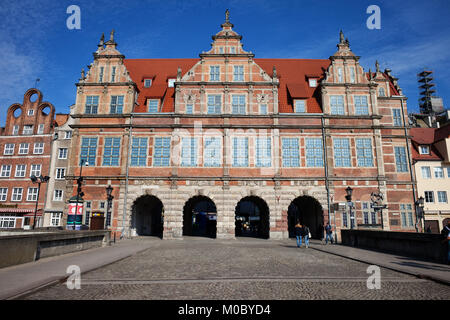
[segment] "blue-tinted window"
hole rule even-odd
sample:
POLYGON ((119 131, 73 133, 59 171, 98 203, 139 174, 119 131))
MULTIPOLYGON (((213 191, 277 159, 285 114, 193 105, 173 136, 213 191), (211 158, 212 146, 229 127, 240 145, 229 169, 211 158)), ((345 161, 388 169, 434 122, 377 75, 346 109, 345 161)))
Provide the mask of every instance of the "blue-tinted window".
POLYGON ((406 172, 408 171, 407 167, 407 163, 405 147, 396 147, 394 148, 395 152, 396 166, 397 172, 406 172))
POLYGON ((217 167, 221 165, 221 138, 217 137, 207 137, 204 141, 204 166, 207 167, 217 167))
POLYGON ((355 114, 358 115, 367 115, 369 114, 368 107, 367 96, 354 96, 355 110, 355 114))
POLYGON ((394 126, 402 126, 401 111, 400 109, 392 109, 393 114, 393 118, 394 126))
POLYGON ((244 67, 242 66, 234 66, 234 81, 244 81, 244 67))
POLYGON ((332 95, 334 96, 330 96, 330 100, 331 114, 336 115, 344 115, 344 105, 343 96, 338 95, 340 96, 332 95))
POLYGON ((248 167, 248 138, 233 138, 233 167, 248 167))
POLYGON ((271 165, 271 138, 256 138, 256 167, 270 167, 271 165))
POLYGON ((80 157, 80 164, 86 165, 84 164, 88 163, 90 167, 91 166, 95 166, 96 164, 95 160, 96 160, 97 138, 82 138, 80 157))
POLYGON ((160 138, 155 138, 154 143, 154 145, 153 166, 160 166, 158 167, 170 166, 170 137, 162 137, 160 138))
POLYGON ((210 66, 210 81, 220 81, 220 66, 210 66))
POLYGON ((158 104, 159 100, 155 99, 150 99, 152 100, 148 100, 148 112, 151 113, 157 113, 158 111, 158 104))
POLYGON ((131 166, 146 166, 147 162, 147 153, 148 139, 146 138, 133 138, 132 142, 131 153, 131 166))
POLYGON ((122 114, 123 112, 123 106, 124 96, 111 96, 111 100, 110 111, 111 114, 122 114))
POLYGON ((336 138, 332 141, 334 141, 334 157, 335 167, 351 167, 350 145, 349 140, 348 138, 336 138))
POLYGON ((186 107, 186 114, 193 114, 193 104, 187 104, 186 107))
POLYGON ((299 145, 298 138, 282 138, 282 159, 283 167, 299 167, 299 145))
POLYGON ((208 114, 220 114, 221 112, 221 96, 219 95, 208 95, 208 114))
POLYGON ((305 104, 305 100, 295 100, 295 113, 305 113, 306 111, 305 104))
POLYGON ((306 163, 307 167, 323 167, 323 148, 322 139, 320 138, 307 138, 305 139, 306 147, 306 163))
POLYGON ((181 160, 181 166, 196 166, 197 164, 197 139, 195 138, 182 138, 181 160))
POLYGON ((103 166, 119 166, 120 148, 120 138, 105 138, 104 152, 103 159, 103 166))
POLYGON ((370 138, 365 138, 363 139, 356 139, 356 140, 357 162, 359 167, 372 167, 373 165, 372 147, 370 138))
POLYGON ((246 110, 245 103, 245 95, 233 95, 232 98, 232 113, 235 114, 245 114, 246 110))
POLYGON ((86 99, 85 113, 88 114, 97 114, 98 112, 98 107, 99 97, 97 96, 87 96, 86 99))

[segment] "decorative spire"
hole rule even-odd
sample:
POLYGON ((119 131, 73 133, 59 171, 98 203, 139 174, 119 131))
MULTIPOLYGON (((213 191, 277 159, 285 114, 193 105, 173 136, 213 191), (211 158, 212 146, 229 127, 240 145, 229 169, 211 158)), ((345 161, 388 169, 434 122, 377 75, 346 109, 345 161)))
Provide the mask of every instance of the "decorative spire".
POLYGON ((114 42, 114 32, 115 32, 113 28, 110 34, 110 41, 113 42, 114 42))
POLYGON ((273 78, 276 78, 277 77, 277 73, 276 68, 277 67, 273 66, 273 78))
POLYGON ((340 30, 340 42, 341 44, 345 42, 344 35, 342 30, 340 30))
POLYGON ((369 67, 369 73, 368 71, 369 77, 369 81, 371 81, 373 79, 371 70, 369 67))
POLYGON ((177 81, 181 81, 182 74, 181 71, 181 67, 178 67, 177 72, 177 81))
POLYGON ((229 23, 229 11, 230 10, 226 9, 225 16, 225 22, 228 23, 229 23))
POLYGON ((81 80, 84 80, 85 78, 85 72, 84 68, 82 68, 81 73, 81 80))
POLYGON ((380 66, 377 60, 376 61, 375 65, 376 67, 376 72, 379 73, 380 71, 380 66))
POLYGON ((100 44, 103 45, 104 43, 104 41, 105 37, 103 32, 100 40, 100 44))

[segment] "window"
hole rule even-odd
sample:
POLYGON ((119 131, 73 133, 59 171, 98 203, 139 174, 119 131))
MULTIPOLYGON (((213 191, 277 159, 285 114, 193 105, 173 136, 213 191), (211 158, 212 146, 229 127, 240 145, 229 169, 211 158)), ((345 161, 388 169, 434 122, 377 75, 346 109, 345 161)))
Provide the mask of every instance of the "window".
POLYGON ((407 166, 407 162, 406 155, 405 147, 394 147, 395 152, 396 166, 397 172, 408 172, 407 166))
POLYGON ((256 138, 256 167, 270 167, 271 165, 271 138, 256 138))
POLYGON ((233 138, 233 167, 248 167, 248 138, 233 138))
POLYGON ((354 96, 355 108, 355 114, 358 115, 367 115, 369 114, 368 107, 367 96, 354 96))
POLYGON ((425 198, 425 202, 430 203, 434 203, 434 192, 432 191, 426 191, 424 192, 425 198))
POLYGON ((54 194, 53 201, 62 201, 63 199, 63 190, 54 190, 54 194))
POLYGON ((443 169, 442 167, 436 167, 435 166, 434 171, 435 178, 440 178, 438 179, 444 178, 444 174, 443 169))
POLYGON ((14 125, 13 128, 12 135, 18 135, 19 133, 19 127, 18 125, 14 125))
POLYGON ((99 97, 97 96, 87 96, 86 99, 85 113, 88 114, 97 114, 98 110, 99 97))
POLYGON ((267 104, 261 104, 260 107, 260 114, 264 115, 268 113, 268 111, 267 104))
POLYGON ((18 164, 20 165, 16 165, 15 176, 16 177, 25 177, 26 173, 26 165, 24 164, 18 164))
POLYGON ((6 201, 7 199, 8 188, 0 188, 0 201, 6 201))
POLYGON ((343 226, 346 228, 348 228, 348 217, 347 212, 342 212, 342 218, 343 226))
POLYGON ((147 164, 147 154, 148 138, 133 138, 132 142, 131 157, 131 166, 146 166, 147 164))
POLYGON ((13 192, 12 194, 11 201, 22 201, 23 188, 13 188, 13 192))
POLYGON ((101 209, 105 209, 105 202, 104 201, 100 201, 99 204, 99 208, 101 209))
POLYGON ((338 68, 338 82, 341 83, 343 82, 343 77, 342 68, 338 68))
POLYGON ((29 143, 21 143, 19 146, 19 154, 23 155, 24 154, 28 154, 29 147, 29 143))
POLYGON ((235 114, 244 114, 246 113, 245 96, 246 95, 233 95, 232 98, 232 113, 235 114))
POLYGON ((44 132, 44 124, 40 124, 39 123, 38 128, 37 134, 43 134, 44 132))
POLYGON ((85 204, 86 204, 85 219, 85 224, 88 225, 90 224, 90 217, 92 205, 90 201, 86 201, 85 204))
POLYGON ((234 66, 234 81, 244 81, 244 67, 242 66, 234 66))
POLYGON ((151 113, 156 113, 158 112, 158 108, 159 100, 155 99, 149 99, 148 102, 148 112, 151 113))
POLYGON ((370 138, 365 138, 363 139, 356 139, 356 140, 357 162, 359 167, 372 167, 373 165, 372 147, 370 138))
POLYGON ((355 68, 353 67, 351 67, 349 68, 350 72, 350 81, 351 83, 355 83, 356 81, 355 68))
POLYGON ((298 167, 300 166, 299 159, 299 145, 298 138, 282 138, 282 159, 283 167, 298 167))
POLYGON ((162 138, 155 138, 154 146, 153 165, 154 166, 164 167, 165 166, 170 166, 170 146, 171 138, 169 137, 164 137, 162 138))
POLYGON ((31 201, 36 202, 38 199, 38 188, 32 187, 33 188, 28 188, 27 197, 27 201, 31 201))
POLYGON ((32 164, 31 166, 30 175, 31 176, 35 175, 33 176, 39 177, 41 174, 41 165, 39 164, 35 164, 37 165, 32 164))
POLYGON ((67 155, 68 149, 66 148, 59 148, 58 153, 58 159, 67 159, 67 155))
POLYGON ((5 144, 4 149, 4 155, 12 155, 14 154, 15 144, 5 144))
POLYGON ((33 153, 36 154, 43 154, 44 150, 44 143, 34 143, 34 148, 33 153))
POLYGON ((430 151, 429 146, 419 146, 419 153, 422 154, 430 154, 430 151))
POLYGON ((220 114, 221 112, 221 96, 219 95, 208 95, 208 114, 220 114))
POLYGON ((378 91, 379 95, 379 97, 384 97, 386 96, 385 91, 386 90, 382 87, 380 87, 378 91))
POLYGON ((221 165, 221 138, 217 137, 206 137, 204 141, 204 166, 207 167, 217 167, 221 165))
POLYGON ((186 104, 186 114, 193 114, 193 104, 186 104))
POLYGON ((60 212, 52 212, 51 217, 51 226, 60 226, 61 222, 62 213, 60 212))
POLYGON ((309 79, 309 86, 312 87, 317 87, 317 79, 309 79))
POLYGON ((176 79, 168 79, 168 87, 174 87, 174 82, 175 84, 176 79))
POLYGON ((401 114, 401 110, 399 109, 392 109, 393 115, 393 122, 394 126, 402 126, 401 114))
POLYGON ((65 138, 63 139, 71 139, 72 137, 72 131, 65 131, 65 138))
POLYGON ((235 47, 231 47, 230 49, 230 53, 233 54, 237 53, 236 52, 236 48, 235 47))
POLYGON ((23 134, 26 135, 32 135, 33 133, 33 125, 24 125, 23 130, 23 134))
POLYGON ((334 142, 334 157, 335 167, 351 167, 350 146, 349 139, 345 138, 337 138, 333 140, 334 142))
POLYGON ((0 215, 0 228, 6 229, 7 228, 15 228, 16 222, 16 217, 13 215, 15 214, 10 214, 6 215, 0 215))
POLYGON ((144 87, 147 88, 151 87, 152 81, 152 79, 145 79, 144 82, 144 87))
POLYGON ((33 116, 34 114, 34 109, 29 109, 27 115, 29 116, 33 116))
POLYGON ((88 163, 91 167, 96 165, 95 158, 96 160, 97 139, 98 138, 82 138, 81 150, 80 155, 80 165, 84 159, 84 164, 88 163))
POLYGON ((220 81, 220 66, 210 66, 210 81, 220 81))
POLYGON ((222 54, 224 53, 223 47, 219 47, 219 53, 222 54))
POLYGON ((438 201, 440 203, 447 203, 447 192, 445 191, 437 191, 438 201))
POLYGON ((320 138, 307 138, 305 139, 306 143, 306 163, 307 167, 323 167, 323 148, 322 139, 320 138))
POLYGON ((122 114, 123 112, 123 108, 124 96, 111 96, 110 114, 122 114))
POLYGON ((104 71, 104 67, 100 67, 99 82, 102 83, 103 81, 104 71))
POLYGON ((305 104, 305 100, 295 100, 295 112, 298 113, 305 113, 306 111, 305 104))
POLYGON ((57 168, 56 171, 56 179, 60 180, 65 178, 65 168, 57 168))
POLYGON ((430 167, 421 167, 422 177, 422 178, 427 179, 431 179, 431 172, 430 167))
POLYGON ((343 96, 341 96, 331 95, 330 98, 331 114, 340 115, 344 115, 344 107, 343 96))
POLYGON ((104 152, 103 159, 103 166, 119 166, 120 146, 120 138, 105 138, 104 152))
POLYGON ((377 223, 376 218, 376 214, 374 210, 370 207, 370 203, 368 202, 362 202, 362 208, 363 214, 364 224, 375 224, 377 223))
POLYGON ((447 170, 447 177, 450 178, 450 167, 448 167, 447 170))
POLYGON ((195 138, 182 138, 181 157, 181 166, 196 166, 197 164, 197 139, 195 138))
POLYGON ((413 227, 414 225, 413 215, 412 210, 412 205, 410 204, 400 204, 401 217, 402 221, 402 227, 413 227))
POLYGON ((111 82, 114 83, 116 79, 116 68, 114 65, 112 68, 111 78, 111 82))
POLYGON ((10 177, 11 171, 11 165, 2 165, 0 175, 0 177, 10 177))

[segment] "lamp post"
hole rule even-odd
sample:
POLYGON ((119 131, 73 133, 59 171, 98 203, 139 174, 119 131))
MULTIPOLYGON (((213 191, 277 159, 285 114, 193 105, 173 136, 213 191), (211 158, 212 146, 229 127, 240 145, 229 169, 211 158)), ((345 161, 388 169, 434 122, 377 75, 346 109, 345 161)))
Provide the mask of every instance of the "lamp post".
POLYGON ((33 183, 37 183, 38 185, 38 191, 35 208, 34 216, 33 225, 32 229, 34 230, 35 229, 36 221, 37 210, 39 198, 40 190, 41 183, 45 183, 49 181, 49 176, 45 176, 45 177, 41 175, 38 177, 37 177, 34 175, 33 174, 30 178, 33 183))
POLYGON ((106 222, 106 226, 110 226, 111 218, 111 214, 110 210, 112 207, 112 201, 114 197, 112 194, 113 189, 110 184, 106 189, 107 197, 107 213, 106 222))
POLYGON ((371 202, 372 202, 371 206, 374 210, 375 212, 379 210, 380 210, 381 228, 383 230, 384 230, 383 215, 383 214, 382 210, 388 207, 387 206, 386 204, 383 205, 382 203, 383 199, 383 195, 380 191, 379 193, 372 192, 371 195, 371 202))
POLYGON ((81 159, 80 164, 80 175, 78 179, 77 180, 77 186, 78 184, 77 191, 76 203, 74 219, 73 224, 73 230, 77 229, 76 228, 76 219, 78 211, 78 204, 80 195, 82 198, 84 195, 81 188, 83 180, 82 174, 82 170, 83 166, 84 165, 88 166, 89 165, 87 161, 85 159, 81 159))
POLYGON ((421 195, 418 200, 416 200, 415 204, 418 210, 417 210, 419 214, 418 215, 418 219, 424 218, 423 219, 423 232, 425 232, 425 221, 424 204, 424 199, 421 195))
POLYGON ((354 214, 352 210, 353 209, 352 194, 353 190, 349 185, 346 189, 346 193, 347 195, 345 197, 347 201, 350 211, 350 215, 351 229, 353 229, 355 225, 355 221, 354 214))

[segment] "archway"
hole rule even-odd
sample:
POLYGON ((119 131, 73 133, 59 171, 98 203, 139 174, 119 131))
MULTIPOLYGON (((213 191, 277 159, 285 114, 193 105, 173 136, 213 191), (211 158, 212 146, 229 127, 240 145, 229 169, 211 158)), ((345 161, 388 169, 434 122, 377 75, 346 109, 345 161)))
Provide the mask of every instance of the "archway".
POLYGON ((312 238, 321 239, 323 232, 323 210, 321 205, 315 198, 308 196, 302 196, 293 200, 289 206, 288 211, 288 227, 289 237, 295 237, 295 230, 294 230, 296 222, 299 220, 301 224, 308 226, 310 230, 312 238))
POLYGON ((145 195, 138 198, 134 203, 132 209, 133 215, 132 224, 132 228, 136 229, 136 234, 139 236, 156 236, 162 238, 163 236, 163 204, 157 197, 149 195, 145 195))
POLYGON ((235 236, 239 236, 254 237, 268 239, 270 227, 269 220, 269 208, 264 200, 255 196, 249 196, 240 200, 235 209, 235 236))
POLYGON ((187 201, 183 209, 183 236, 201 236, 205 237, 216 238, 216 228, 217 210, 215 204, 210 198, 203 196, 195 196, 187 201))

